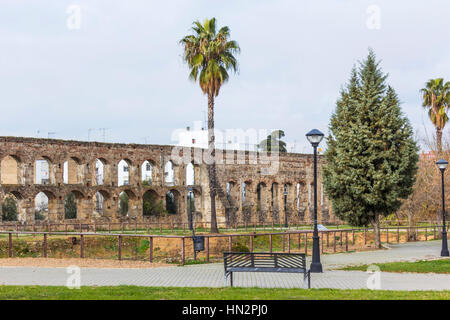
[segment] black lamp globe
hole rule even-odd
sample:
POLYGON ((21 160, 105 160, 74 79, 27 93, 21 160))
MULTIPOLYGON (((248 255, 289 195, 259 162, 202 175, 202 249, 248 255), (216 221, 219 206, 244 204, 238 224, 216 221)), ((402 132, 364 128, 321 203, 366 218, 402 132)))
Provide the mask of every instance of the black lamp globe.
POLYGON ((319 144, 322 140, 324 136, 324 134, 320 131, 316 129, 314 129, 312 130, 306 134, 306 136, 309 142, 314 146, 318 146, 319 144))
POLYGON ((445 170, 447 168, 448 164, 449 163, 445 160, 441 159, 437 161, 436 164, 440 170, 445 170))

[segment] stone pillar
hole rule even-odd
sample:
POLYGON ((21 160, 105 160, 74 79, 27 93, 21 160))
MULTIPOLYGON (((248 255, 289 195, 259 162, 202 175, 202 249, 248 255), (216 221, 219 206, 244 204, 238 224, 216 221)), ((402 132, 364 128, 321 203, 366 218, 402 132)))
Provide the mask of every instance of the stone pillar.
POLYGON ((23 199, 19 199, 17 200, 18 204, 18 222, 34 223, 35 217, 34 198, 25 198, 23 199))
POLYGON ((50 223, 59 223, 63 221, 64 219, 64 199, 56 198, 50 198, 49 196, 48 203, 48 219, 50 223))

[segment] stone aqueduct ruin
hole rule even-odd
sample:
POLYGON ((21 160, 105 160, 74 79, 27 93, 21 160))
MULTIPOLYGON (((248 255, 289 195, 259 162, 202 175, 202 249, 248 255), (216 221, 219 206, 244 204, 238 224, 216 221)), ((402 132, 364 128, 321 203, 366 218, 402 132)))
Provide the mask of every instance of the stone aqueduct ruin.
MULTIPOLYGON (((18 203, 19 222, 34 223, 37 196, 43 193, 48 201, 47 220, 52 223, 66 222, 64 201, 69 193, 75 194, 78 215, 69 222, 114 222, 131 220, 139 222, 169 220, 176 222, 188 222, 187 194, 192 190, 196 222, 210 222, 210 203, 207 165, 203 162, 176 163, 171 155, 175 146, 103 143, 15 137, 0 137, 0 202, 12 195, 18 203), (162 216, 143 215, 143 197, 150 193, 167 206, 168 194, 176 205, 176 212, 162 216), (119 196, 123 191, 129 196, 128 214, 119 213, 119 196)), ((217 163, 217 173, 219 188, 216 201, 218 221, 220 225, 246 222, 283 223, 286 212, 290 222, 311 222, 313 213, 312 203, 313 163, 312 155, 287 153, 279 155, 279 166, 273 174, 263 174, 265 165, 260 163, 255 153, 232 151, 226 155, 233 162, 217 163)), ((328 201, 322 190, 320 170, 318 170, 318 221, 325 222, 333 219, 328 201)), ((202 149, 189 148, 190 152, 194 153, 202 149)))

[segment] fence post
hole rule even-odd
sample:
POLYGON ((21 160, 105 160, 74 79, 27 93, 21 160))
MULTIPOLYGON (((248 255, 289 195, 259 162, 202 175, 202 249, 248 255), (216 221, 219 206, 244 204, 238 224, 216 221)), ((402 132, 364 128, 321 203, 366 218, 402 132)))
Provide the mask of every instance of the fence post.
POLYGON ((346 241, 345 248, 346 252, 348 252, 348 231, 345 232, 346 237, 346 241))
POLYGON ((298 248, 300 251, 301 247, 301 233, 299 233, 298 236, 298 248))
POLYGON ((44 253, 44 258, 47 258, 47 234, 44 234, 43 248, 44 252, 43 255, 44 253))
POLYGON ((399 227, 397 227, 397 243, 401 242, 400 241, 399 227))
POLYGON ((153 237, 149 237, 149 261, 152 262, 153 262, 153 237))
POLYGON ((12 234, 10 231, 9 236, 9 257, 11 258, 13 255, 12 249, 13 250, 12 234))
POLYGON ((353 227, 352 230, 352 244, 355 245, 355 233, 353 227))
POLYGON ((368 244, 367 243, 367 230, 368 229, 364 228, 364 245, 368 244))
MULTIPOLYGON (((120 234, 118 237, 118 259, 120 262, 121 258, 122 241, 122 237, 120 234)), ((123 227, 123 224, 122 225, 123 227)))
POLYGON ((327 248, 329 248, 329 232, 328 231, 326 232, 327 238, 327 248))
POLYGON ((425 227, 425 240, 426 242, 428 237, 427 234, 427 227, 425 227))
POLYGON ((253 252, 253 237, 251 234, 250 239, 250 252, 253 252))
POLYGON ((290 233, 288 233, 288 253, 290 253, 290 233))
POLYGON ((321 237, 321 252, 323 255, 324 249, 324 234, 322 230, 320 233, 321 234, 320 239, 321 237))
POLYGON ((343 233, 344 232, 340 231, 340 244, 341 248, 343 245, 343 235, 342 237, 343 233))
POLYGON ((209 262, 210 260, 210 250, 209 237, 206 237, 206 261, 209 262))
POLYGON ((81 233, 80 238, 80 258, 84 258, 84 237, 81 233))
POLYGON ((186 264, 185 263, 185 241, 184 237, 181 238, 182 242, 182 265, 186 264))
POLYGON ((271 254, 273 249, 272 240, 272 234, 270 234, 269 237, 269 248, 271 254))
POLYGON ((336 252, 336 232, 333 232, 334 237, 333 242, 333 251, 336 252))
POLYGON ((307 249, 308 241, 307 243, 308 240, 307 235, 308 235, 307 231, 305 234, 305 257, 307 254, 308 249, 307 251, 308 247, 307 249))
POLYGON ((282 236, 282 248, 283 250, 281 251, 285 252, 285 233, 283 233, 282 236))
POLYGON ((232 252, 232 236, 229 236, 229 251, 232 252))

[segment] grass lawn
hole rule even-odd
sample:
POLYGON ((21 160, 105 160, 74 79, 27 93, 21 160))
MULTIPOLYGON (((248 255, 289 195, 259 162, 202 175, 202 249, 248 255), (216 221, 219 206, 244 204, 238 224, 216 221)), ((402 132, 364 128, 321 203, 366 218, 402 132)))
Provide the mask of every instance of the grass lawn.
MULTIPOLYGON (((398 262, 388 263, 374 264, 379 267, 381 271, 388 272, 400 272, 423 273, 450 273, 450 259, 440 259, 438 260, 423 261, 409 262, 398 262)), ((355 270, 366 271, 369 265, 361 265, 357 266, 351 266, 340 269, 350 271, 355 270)))
POLYGON ((81 287, 81 289, 69 289, 65 287, 49 286, 0 286, 0 299, 30 299, 34 300, 41 299, 50 300, 54 299, 65 300, 77 299, 98 300, 110 299, 117 300, 133 299, 160 300, 200 300, 204 299, 229 300, 340 300, 375 300, 380 299, 399 300, 450 299, 450 291, 399 291, 367 290, 305 289, 277 289, 255 288, 212 288, 152 287, 123 286, 105 287, 81 287))

